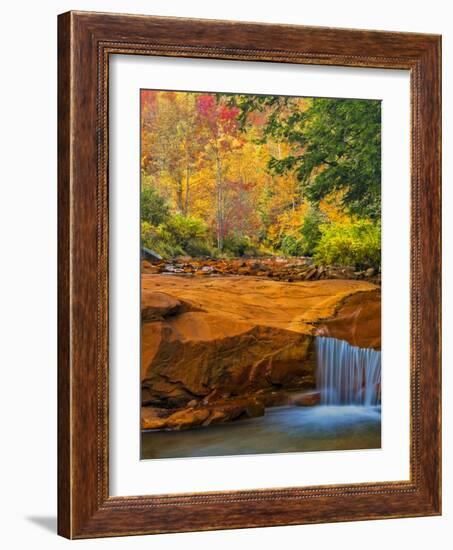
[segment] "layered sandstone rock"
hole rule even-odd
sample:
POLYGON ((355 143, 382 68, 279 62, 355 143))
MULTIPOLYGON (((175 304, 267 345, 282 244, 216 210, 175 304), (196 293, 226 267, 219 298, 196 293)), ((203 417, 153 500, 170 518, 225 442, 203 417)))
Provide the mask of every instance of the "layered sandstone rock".
MULTIPOLYGON (((143 274, 142 279, 142 428, 147 429, 176 429, 257 416, 264 413, 264 407, 291 402, 300 405, 315 405, 319 397, 313 391, 315 384, 315 334, 321 323, 324 331, 332 331, 330 320, 342 314, 349 323, 350 309, 358 305, 353 300, 354 296, 361 296, 359 303, 367 304, 361 315, 366 320, 366 313, 377 298, 366 300, 369 295, 376 294, 376 286, 365 281, 333 280, 288 283, 256 277, 204 277, 143 274)), ((359 332, 355 329, 353 336, 357 342, 359 332)), ((345 329, 341 337, 349 339, 345 329)))
POLYGON ((245 321, 254 326, 259 325, 275 327, 311 335, 315 325, 324 319, 329 319, 334 316, 339 306, 345 299, 354 294, 379 289, 376 285, 365 281, 347 280, 328 280, 286 283, 260 277, 242 276, 217 276, 207 277, 142 274, 142 308, 147 308, 154 293, 163 293, 185 304, 185 312, 189 309, 207 312, 237 321, 245 321))
POLYGON ((366 348, 373 348, 377 350, 381 350, 381 294, 379 289, 366 292, 359 292, 351 296, 346 298, 340 303, 334 316, 320 323, 316 331, 316 335, 326 336, 348 341, 351 345, 366 348))
POLYGON ((240 395, 249 395, 259 390, 287 387, 313 386, 314 359, 313 336, 274 327, 262 326, 212 313, 202 312, 187 312, 162 322, 146 323, 142 329, 142 403, 160 407, 179 407, 187 405, 192 399, 201 400, 214 394, 216 399, 240 395))
POLYGON ((221 423, 234 420, 241 418, 254 418, 264 415, 265 408, 263 403, 257 397, 234 397, 236 398, 220 399, 210 404, 203 402, 197 403, 178 410, 168 409, 162 409, 146 406, 142 407, 141 420, 143 429, 183 429, 188 427, 205 426, 221 423))

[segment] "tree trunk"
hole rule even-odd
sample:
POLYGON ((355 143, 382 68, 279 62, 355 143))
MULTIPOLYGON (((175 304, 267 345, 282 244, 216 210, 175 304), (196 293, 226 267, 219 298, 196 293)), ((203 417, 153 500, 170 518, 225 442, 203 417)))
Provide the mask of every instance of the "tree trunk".
POLYGON ((179 212, 184 213, 183 189, 183 180, 182 176, 178 176, 176 182, 176 201, 179 212))
POLYGON ((185 186, 185 191, 184 210, 184 214, 186 217, 189 213, 189 200, 190 180, 190 170, 188 166, 186 167, 185 186))
POLYGON ((223 248, 223 200, 222 177, 222 173, 220 157, 216 153, 216 189, 217 211, 217 246, 220 252, 223 248))

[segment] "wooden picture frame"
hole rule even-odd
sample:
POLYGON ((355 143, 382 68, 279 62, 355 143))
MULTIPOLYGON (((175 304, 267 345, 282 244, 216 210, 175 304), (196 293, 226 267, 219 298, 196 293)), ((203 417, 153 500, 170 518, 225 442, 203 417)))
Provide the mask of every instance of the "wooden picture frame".
POLYGON ((59 299, 58 322, 59 337, 58 350, 58 533, 69 538, 80 538, 142 534, 436 515, 441 513, 441 419, 440 330, 441 268, 440 250, 441 172, 441 84, 440 79, 441 39, 437 35, 324 28, 81 12, 60 14, 58 24, 58 195, 58 285, 59 299), (108 300, 108 112, 109 58, 110 54, 207 58, 410 70, 411 92, 411 372, 410 480, 343 485, 128 497, 109 497, 109 455, 108 390, 109 383, 108 300))

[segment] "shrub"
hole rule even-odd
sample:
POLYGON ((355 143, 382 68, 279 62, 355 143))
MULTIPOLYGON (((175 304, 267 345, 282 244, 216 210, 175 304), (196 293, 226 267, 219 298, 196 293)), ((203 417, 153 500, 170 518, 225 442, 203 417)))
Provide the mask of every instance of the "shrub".
POLYGON ((211 245, 207 226, 203 221, 198 218, 189 216, 184 216, 179 214, 175 214, 170 218, 166 224, 166 228, 174 245, 182 249, 187 254, 193 256, 207 256, 211 255, 211 245))
POLYGON ((297 237, 293 235, 285 235, 281 240, 280 246, 280 250, 286 255, 293 256, 300 256, 304 255, 305 251, 305 245, 303 237, 297 237))
POLYGON ((149 182, 149 177, 142 175, 141 202, 141 220, 148 223, 156 226, 165 222, 169 215, 169 209, 164 198, 160 196, 154 188, 149 182))
POLYGON ((169 216, 165 223, 154 225, 146 221, 142 221, 141 227, 142 245, 156 252, 166 259, 180 255, 203 256, 208 256, 212 254, 207 227, 202 220, 194 217, 186 217, 179 214, 172 215, 174 216, 169 216))
POLYGON ((381 229, 380 224, 374 224, 368 221, 362 220, 352 223, 343 223, 325 224, 320 226, 321 236, 320 240, 315 250, 314 258, 316 265, 332 265, 351 266, 357 269, 372 267, 380 270, 381 254, 381 229))
POLYGON ((325 222, 325 218, 321 212, 315 207, 310 207, 302 219, 301 223, 296 228, 288 228, 287 232, 280 238, 279 247, 283 254, 291 256, 312 256, 321 237, 320 225, 325 222))
POLYGON ((249 236, 245 236, 237 234, 230 234, 225 237, 223 243, 223 253, 229 256, 235 257, 242 256, 252 256, 259 255, 259 251, 249 236))
POLYGON ((166 224, 167 229, 171 232, 174 240, 180 244, 184 243, 191 239, 205 239, 207 235, 207 226, 203 221, 197 218, 189 216, 184 216, 180 214, 175 214, 170 217, 166 224))
POLYGON ((170 234, 164 225, 154 226, 147 222, 142 222, 141 227, 141 231, 142 245, 152 250, 160 255, 164 258, 171 258, 178 255, 184 254, 184 250, 172 239, 170 234))
POLYGON ((310 207, 310 208, 304 218, 300 231, 302 238, 302 247, 304 255, 312 256, 322 236, 320 228, 321 224, 325 223, 326 220, 322 213, 315 207, 310 207))

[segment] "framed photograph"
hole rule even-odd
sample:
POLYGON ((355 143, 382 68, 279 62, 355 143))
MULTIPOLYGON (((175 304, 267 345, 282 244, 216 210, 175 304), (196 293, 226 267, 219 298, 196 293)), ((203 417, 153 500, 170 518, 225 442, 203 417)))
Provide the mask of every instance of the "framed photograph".
POLYGON ((59 241, 58 530, 66 538, 80 538, 436 515, 441 513, 440 243, 441 177, 441 38, 433 35, 80 12, 59 15, 58 146, 59 241))

